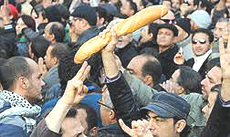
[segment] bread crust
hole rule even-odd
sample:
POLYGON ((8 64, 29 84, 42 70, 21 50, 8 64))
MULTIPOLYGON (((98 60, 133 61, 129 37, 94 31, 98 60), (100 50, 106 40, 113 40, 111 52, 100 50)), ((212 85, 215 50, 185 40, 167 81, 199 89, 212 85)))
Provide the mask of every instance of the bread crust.
MULTIPOLYGON (((146 25, 151 23, 156 20, 165 15, 168 13, 168 8, 162 5, 154 5, 156 6, 151 6, 144 9, 140 11, 134 15, 118 23, 112 27, 115 31, 118 37, 125 35, 134 31, 146 25)), ((107 33, 105 38, 103 40, 101 37, 97 36, 94 37, 89 40, 81 46, 76 54, 75 53, 74 61, 76 64, 80 64, 82 63, 93 55, 101 50, 110 42, 111 38, 111 34, 109 33, 107 33)))

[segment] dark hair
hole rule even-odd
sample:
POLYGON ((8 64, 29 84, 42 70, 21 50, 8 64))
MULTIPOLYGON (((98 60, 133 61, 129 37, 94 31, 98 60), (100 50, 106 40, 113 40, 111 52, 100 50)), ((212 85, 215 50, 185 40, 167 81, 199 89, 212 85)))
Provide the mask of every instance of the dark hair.
POLYGON ((58 22, 51 22, 52 24, 49 29, 49 32, 52 34, 54 34, 56 42, 63 42, 65 37, 65 30, 62 24, 58 22))
POLYGON ((204 33, 208 35, 209 37, 209 43, 211 44, 212 43, 214 39, 214 35, 213 34, 209 29, 200 28, 195 30, 194 31, 192 35, 192 40, 194 36, 196 33, 204 33))
POLYGON ((222 67, 220 65, 220 58, 218 57, 219 58, 214 58, 208 61, 205 67, 205 70, 206 72, 210 71, 213 67, 220 67, 218 68, 222 67))
POLYGON ((21 18, 23 22, 24 22, 26 26, 30 28, 34 31, 36 31, 36 25, 35 21, 31 16, 27 15, 23 15, 18 18, 21 18))
POLYGON ((71 108, 68 112, 66 116, 68 118, 74 118, 76 116, 77 112, 75 109, 71 108))
POLYGON ((50 6, 43 10, 42 15, 43 19, 46 19, 47 17, 48 21, 49 22, 55 22, 53 21, 61 22, 61 15, 60 15, 58 7, 55 5, 51 5, 53 6, 50 6))
POLYGON ((191 92, 201 93, 201 83, 202 79, 201 75, 197 72, 195 71, 191 68, 187 66, 181 66, 179 67, 180 73, 180 74, 178 78, 177 79, 177 83, 185 89, 186 93, 187 94, 191 92))
POLYGON ((18 57, 13 57, 9 59, 1 66, 0 71, 0 83, 2 84, 3 88, 4 89, 9 90, 10 88, 14 88, 14 83, 17 78, 21 76, 23 76, 27 78, 29 78, 31 73, 31 70, 29 65, 24 57, 16 56, 18 57))
POLYGON ((79 109, 84 109, 86 111, 87 115, 86 119, 88 126, 88 131, 90 131, 93 127, 97 127, 98 125, 98 119, 97 115, 96 110, 95 110, 91 107, 88 105, 84 103, 80 102, 80 103, 74 106, 73 107, 78 110, 79 109))
POLYGON ((57 43, 49 45, 54 48, 52 49, 51 54, 54 58, 55 57, 59 59, 64 55, 62 54, 65 54, 68 48, 66 44, 62 43, 57 43))
POLYGON ((138 9, 137 10, 137 6, 135 2, 132 1, 134 0, 127 0, 130 4, 131 9, 134 10, 134 14, 137 13, 138 9))
POLYGON ((51 43, 47 40, 41 35, 39 35, 39 36, 31 40, 31 52, 34 53, 35 58, 33 59, 35 60, 39 60, 37 59, 41 57, 43 58, 45 56, 46 52, 47 49, 50 44, 51 43))
POLYGON ((152 76, 154 84, 156 85, 156 84, 160 83, 160 81, 162 73, 162 68, 160 62, 153 56, 149 54, 141 54, 141 56, 142 56, 146 58, 147 58, 147 60, 143 66, 142 67, 142 75, 144 76, 148 75, 152 76))
POLYGON ((219 94, 221 92, 222 84, 219 84, 215 85, 211 88, 211 92, 217 92, 219 94))

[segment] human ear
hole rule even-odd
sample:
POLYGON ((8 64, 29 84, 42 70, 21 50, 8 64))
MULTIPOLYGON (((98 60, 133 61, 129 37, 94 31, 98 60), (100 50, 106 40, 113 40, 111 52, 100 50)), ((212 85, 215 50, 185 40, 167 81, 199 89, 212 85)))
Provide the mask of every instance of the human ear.
POLYGON ((186 121, 184 120, 180 120, 175 124, 175 128, 176 132, 181 133, 185 127, 186 125, 186 121))
POLYGON ((26 77, 22 76, 18 78, 18 81, 21 88, 26 89, 29 87, 29 81, 26 77))
POLYGON ((151 87, 155 84, 154 83, 152 76, 148 75, 147 74, 144 78, 144 80, 143 80, 145 84, 151 87))

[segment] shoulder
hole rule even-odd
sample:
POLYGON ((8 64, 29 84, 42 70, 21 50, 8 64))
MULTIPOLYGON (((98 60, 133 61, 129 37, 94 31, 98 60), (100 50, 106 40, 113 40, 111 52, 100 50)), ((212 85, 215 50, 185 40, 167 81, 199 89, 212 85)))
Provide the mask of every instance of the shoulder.
POLYGON ((0 136, 7 137, 29 137, 29 133, 26 132, 26 129, 25 122, 20 116, 16 116, 14 117, 6 117, 0 120, 0 136))

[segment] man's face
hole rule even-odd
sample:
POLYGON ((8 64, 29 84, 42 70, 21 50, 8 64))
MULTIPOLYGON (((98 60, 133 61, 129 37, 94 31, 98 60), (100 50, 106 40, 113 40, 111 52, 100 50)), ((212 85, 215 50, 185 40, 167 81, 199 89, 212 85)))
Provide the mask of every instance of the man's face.
POLYGON ((202 89, 203 98, 208 99, 208 97, 211 92, 211 88, 216 85, 219 84, 221 84, 221 79, 222 77, 221 70, 220 68, 215 66, 215 67, 212 68, 206 75, 205 79, 204 79, 201 81, 202 89))
MULTIPOLYGON (((108 108, 103 105, 100 105, 100 111, 102 123, 103 127, 104 126, 111 124, 111 115, 112 111, 111 113, 112 110, 108 108)), ((102 90, 102 102, 101 103, 106 105, 105 102, 106 91, 107 92, 109 92, 107 86, 105 85, 102 90)))
POLYGON ((131 34, 127 34, 127 35, 119 37, 118 40, 117 45, 116 43, 116 48, 122 49, 123 48, 129 44, 132 40, 132 35, 131 34))
POLYGON ((158 30, 157 37, 157 43, 159 46, 166 47, 170 47, 172 45, 174 37, 174 34, 172 30, 165 28, 161 28, 158 30))
POLYGON ((49 46, 46 52, 46 54, 44 58, 45 60, 44 61, 48 70, 54 66, 55 64, 54 60, 55 56, 54 58, 51 53, 53 49, 53 46, 49 46))
POLYGON ((217 22, 214 30, 214 34, 215 40, 218 40, 222 35, 224 31, 227 27, 227 24, 229 23, 225 22, 217 22))
POLYGON ((154 137, 174 137, 178 136, 175 134, 177 134, 175 129, 174 122, 173 118, 163 118, 154 113, 150 111, 148 111, 147 114, 147 119, 149 123, 150 127, 150 130, 153 136, 154 137))
POLYGON ((131 16, 131 7, 129 2, 125 0, 123 0, 122 3, 122 5, 120 9, 122 14, 129 16, 131 16))
POLYGON ((73 33, 79 35, 77 36, 81 35, 84 31, 83 24, 83 19, 82 18, 70 16, 70 20, 72 20, 73 29, 73 33))
POLYGON ((144 80, 144 76, 142 74, 142 68, 145 63, 146 63, 147 59, 143 57, 137 56, 138 57, 134 57, 129 63, 127 67, 127 70, 129 73, 134 75, 143 81, 144 80))
POLYGON ((183 88, 178 84, 177 79, 178 79, 180 75, 180 71, 178 68, 172 75, 170 80, 172 87, 173 92, 176 92, 174 93, 178 95, 182 93, 180 92, 184 92, 180 90, 183 88))
POLYGON ((63 122, 61 127, 62 129, 62 137, 86 137, 86 135, 84 134, 86 130, 84 126, 82 124, 81 120, 82 120, 84 119, 79 119, 78 115, 82 115, 78 113, 77 116, 73 117, 71 117, 65 118, 63 122))
POLYGON ((181 6, 183 6, 183 9, 187 10, 184 12, 187 13, 194 11, 197 7, 198 6, 194 6, 194 0, 183 0, 183 2, 181 6))
POLYGON ((52 33, 50 33, 51 24, 49 24, 51 23, 47 24, 44 30, 44 36, 47 40, 51 42, 53 40, 53 36, 52 33))
POLYGON ((37 63, 33 62, 35 63, 30 63, 30 67, 32 71, 31 77, 29 78, 29 82, 28 93, 27 97, 30 101, 31 102, 35 102, 41 100, 42 98, 41 90, 42 88, 45 84, 43 80, 42 73, 41 69, 40 68, 37 63))
POLYGON ((209 96, 208 97, 208 103, 202 110, 204 114, 205 120, 206 124, 208 120, 212 110, 214 106, 215 102, 217 98, 218 93, 216 92, 210 92, 209 96))
POLYGON ((210 48, 211 46, 209 42, 209 36, 207 34, 203 33, 196 33, 192 39, 192 46, 193 52, 195 55, 196 56, 201 56, 205 54, 210 48))

